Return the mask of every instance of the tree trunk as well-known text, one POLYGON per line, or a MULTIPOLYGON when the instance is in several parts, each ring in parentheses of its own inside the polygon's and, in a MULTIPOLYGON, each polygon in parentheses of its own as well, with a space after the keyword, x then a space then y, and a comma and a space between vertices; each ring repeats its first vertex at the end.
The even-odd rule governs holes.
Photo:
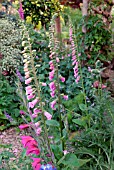
MULTIPOLYGON (((86 19, 88 15, 88 10, 89 0, 83 0, 82 14, 83 18, 85 15, 86 19)), ((85 33, 86 33, 87 30, 85 26, 82 26, 82 32, 85 33)))

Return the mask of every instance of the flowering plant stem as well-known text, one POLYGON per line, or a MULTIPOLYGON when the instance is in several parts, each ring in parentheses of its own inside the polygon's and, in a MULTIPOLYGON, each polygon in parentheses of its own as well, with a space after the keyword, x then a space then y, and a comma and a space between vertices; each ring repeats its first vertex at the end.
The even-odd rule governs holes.
POLYGON ((54 155, 51 149, 50 142, 48 137, 48 133, 47 129, 44 115, 43 110, 42 97, 41 99, 40 88, 39 83, 36 73, 34 65, 34 59, 32 53, 32 48, 30 43, 29 41, 30 51, 30 56, 32 69, 34 77, 34 80, 38 95, 40 107, 42 112, 41 111, 43 126, 44 124, 44 132, 46 136, 47 146, 47 150, 48 148, 49 153, 51 156, 52 163, 53 161, 55 164, 55 160, 54 155))
POLYGON ((58 66, 59 65, 56 65, 57 69, 56 73, 57 75, 57 84, 58 98, 58 108, 59 118, 60 128, 61 142, 62 146, 62 150, 64 150, 64 145, 63 137, 63 133, 62 129, 63 131, 62 124, 62 117, 60 109, 61 100, 60 97, 60 90, 59 79, 58 66))

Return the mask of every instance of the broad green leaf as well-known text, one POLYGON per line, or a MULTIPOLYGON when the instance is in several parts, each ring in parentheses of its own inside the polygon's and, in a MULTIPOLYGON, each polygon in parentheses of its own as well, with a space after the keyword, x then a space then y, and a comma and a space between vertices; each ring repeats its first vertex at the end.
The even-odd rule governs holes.
POLYGON ((76 167, 80 166, 79 165, 79 162, 75 154, 71 153, 68 153, 65 157, 65 158, 62 162, 62 164, 71 166, 76 167))
POLYGON ((79 106, 80 110, 85 111, 87 110, 87 108, 85 104, 79 104, 79 106))
POLYGON ((83 126, 85 127, 86 123, 84 120, 80 119, 73 119, 72 121, 78 125, 83 126))
POLYGON ((55 120, 48 120, 47 119, 46 124, 50 126, 54 126, 59 127, 59 123, 55 120))

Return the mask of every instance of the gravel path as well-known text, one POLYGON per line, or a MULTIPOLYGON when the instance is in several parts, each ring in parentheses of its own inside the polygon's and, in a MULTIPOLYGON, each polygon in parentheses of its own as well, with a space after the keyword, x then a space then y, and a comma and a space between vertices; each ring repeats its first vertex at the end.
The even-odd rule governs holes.
MULTIPOLYGON (((20 133, 16 131, 16 128, 12 128, 8 129, 2 132, 0 132, 0 143, 1 145, 5 145, 6 143, 6 145, 11 144, 12 146, 12 152, 16 155, 14 156, 19 156, 20 152, 22 151, 21 140, 20 138, 23 133, 23 132, 20 133)), ((0 153, 5 149, 2 148, 0 148, 0 153)), ((8 149, 9 148, 6 149, 7 151, 8 149)))

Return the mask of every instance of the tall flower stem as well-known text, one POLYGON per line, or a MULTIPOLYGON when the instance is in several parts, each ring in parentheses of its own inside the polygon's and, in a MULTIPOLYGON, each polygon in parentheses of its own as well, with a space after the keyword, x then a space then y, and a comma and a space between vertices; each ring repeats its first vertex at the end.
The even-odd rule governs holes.
POLYGON ((32 71, 34 76, 34 80, 36 87, 38 95, 40 108, 41 108, 42 114, 41 112, 42 117, 42 121, 44 125, 44 132, 46 136, 47 144, 47 148, 49 152, 49 153, 51 156, 52 162, 56 163, 54 162, 55 160, 53 153, 51 149, 50 142, 48 137, 48 133, 46 124, 44 115, 43 111, 43 107, 41 95, 40 91, 39 82, 38 78, 37 77, 34 65, 34 59, 32 53, 32 48, 30 43, 29 41, 30 53, 30 57, 31 61, 32 71))
POLYGON ((60 109, 61 100, 60 95, 60 87, 59 83, 60 85, 59 79, 58 66, 57 64, 56 66, 57 72, 56 70, 57 78, 57 84, 58 98, 58 110, 59 116, 60 130, 61 142, 62 146, 62 150, 64 150, 64 145, 63 136, 63 132, 62 129, 63 131, 62 124, 62 117, 60 109))

